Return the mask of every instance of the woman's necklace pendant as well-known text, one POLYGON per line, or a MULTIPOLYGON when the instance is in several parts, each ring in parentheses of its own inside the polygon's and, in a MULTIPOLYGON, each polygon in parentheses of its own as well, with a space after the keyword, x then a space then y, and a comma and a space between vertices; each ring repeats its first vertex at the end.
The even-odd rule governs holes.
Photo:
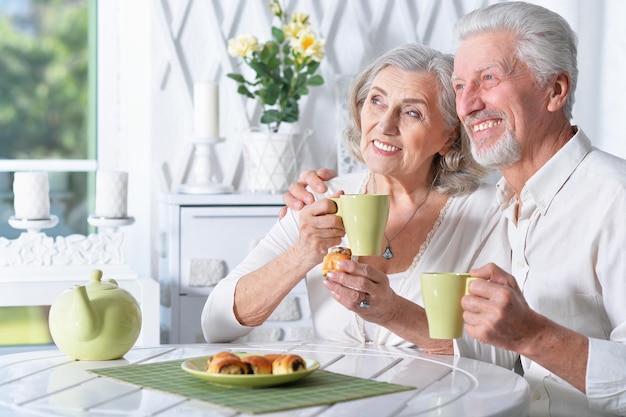
MULTIPOLYGON (((385 234, 384 236, 387 243, 385 250, 382 256, 388 260, 393 258, 393 254, 390 248, 390 244, 409 224, 419 210, 425 203, 433 187, 432 183, 425 193, 424 196, 404 225, 393 235, 389 240, 385 234)), ((377 192, 376 181, 376 177, 374 172, 372 175, 373 189, 373 193, 376 194, 377 192)))

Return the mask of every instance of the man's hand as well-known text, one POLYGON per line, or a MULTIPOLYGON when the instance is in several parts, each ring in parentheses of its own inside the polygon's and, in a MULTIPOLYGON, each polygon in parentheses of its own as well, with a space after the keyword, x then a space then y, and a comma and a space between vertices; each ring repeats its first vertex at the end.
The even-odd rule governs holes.
POLYGON ((337 176, 337 173, 333 170, 325 168, 315 170, 306 170, 301 173, 298 180, 290 185, 288 189, 289 191, 283 195, 283 200, 287 206, 282 207, 279 214, 280 218, 285 216, 288 208, 295 210, 301 210, 304 206, 314 202, 314 196, 305 188, 309 186, 317 192, 321 193, 326 191, 326 186, 324 182, 337 176))
POLYGON ((521 291, 518 286, 514 277, 493 264, 488 264, 481 268, 470 271, 471 275, 485 279, 472 281, 472 295, 464 297, 462 301, 464 312, 465 329, 468 334, 482 342, 486 342, 506 349, 518 351, 520 343, 533 335, 534 331, 532 327, 536 322, 536 314, 528 306, 521 291))
POLYGON ((472 281, 471 286, 471 295, 467 295, 462 298, 463 315, 466 333, 481 342, 516 352, 532 360, 565 380, 584 393, 586 389, 586 373, 589 344, 588 337, 562 326, 532 310, 528 305, 514 278, 492 263, 470 271, 470 275, 486 279, 472 281))

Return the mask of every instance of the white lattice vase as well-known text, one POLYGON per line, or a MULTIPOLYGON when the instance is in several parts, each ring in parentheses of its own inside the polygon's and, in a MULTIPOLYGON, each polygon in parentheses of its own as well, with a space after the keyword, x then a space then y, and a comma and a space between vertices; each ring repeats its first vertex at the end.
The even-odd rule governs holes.
POLYGON ((256 129, 249 129, 241 133, 247 175, 248 187, 250 191, 264 193, 281 193, 287 191, 288 187, 298 176, 302 160, 304 146, 312 131, 308 129, 304 131, 278 132, 269 132, 256 129))

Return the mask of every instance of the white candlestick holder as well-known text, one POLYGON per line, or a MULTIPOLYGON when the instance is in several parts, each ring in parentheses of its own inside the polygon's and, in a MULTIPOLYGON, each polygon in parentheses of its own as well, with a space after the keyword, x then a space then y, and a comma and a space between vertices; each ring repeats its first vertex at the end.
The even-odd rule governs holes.
POLYGON ((113 218, 103 217, 94 215, 90 215, 87 220, 89 224, 95 227, 98 227, 99 230, 117 232, 118 228, 124 226, 132 225, 135 221, 134 217, 129 217, 113 218))
POLYGON ((54 227, 58 224, 58 217, 53 215, 48 218, 40 219, 24 219, 11 216, 8 221, 11 226, 16 229, 24 229, 31 233, 39 233, 42 229, 46 229, 54 227))
POLYGON ((179 187, 179 192, 190 194, 223 194, 232 193, 233 189, 231 185, 222 184, 222 170, 214 147, 219 143, 224 142, 225 138, 221 137, 211 137, 209 138, 202 138, 189 142, 193 148, 187 161, 186 160, 185 172, 182 183, 179 187))

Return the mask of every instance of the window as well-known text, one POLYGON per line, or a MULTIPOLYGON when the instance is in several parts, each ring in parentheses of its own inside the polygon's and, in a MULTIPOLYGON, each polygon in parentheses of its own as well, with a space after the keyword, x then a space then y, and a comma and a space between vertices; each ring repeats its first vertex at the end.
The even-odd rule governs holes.
MULTIPOLYGON (((12 185, 14 171, 45 171, 49 174, 51 213, 59 218, 59 225, 45 231, 48 236, 68 235, 74 233, 87 234, 89 227, 87 221, 96 168, 96 46, 97 0, 0 0, 0 113, 0 236, 11 240, 24 231, 10 227, 8 220, 14 214, 12 185)), ((47 325, 47 307, 2 307, 0 311, 0 345, 43 344, 51 342, 47 325)))
POLYGON ((0 0, 0 75, 0 236, 15 238, 23 231, 14 229, 7 222, 13 211, 13 172, 31 170, 49 172, 51 212, 59 218, 58 226, 45 231, 49 236, 66 235, 73 233, 87 234, 89 226, 86 220, 90 212, 88 204, 93 187, 93 173, 96 168, 96 80, 95 67, 96 2, 87 0, 0 0))

